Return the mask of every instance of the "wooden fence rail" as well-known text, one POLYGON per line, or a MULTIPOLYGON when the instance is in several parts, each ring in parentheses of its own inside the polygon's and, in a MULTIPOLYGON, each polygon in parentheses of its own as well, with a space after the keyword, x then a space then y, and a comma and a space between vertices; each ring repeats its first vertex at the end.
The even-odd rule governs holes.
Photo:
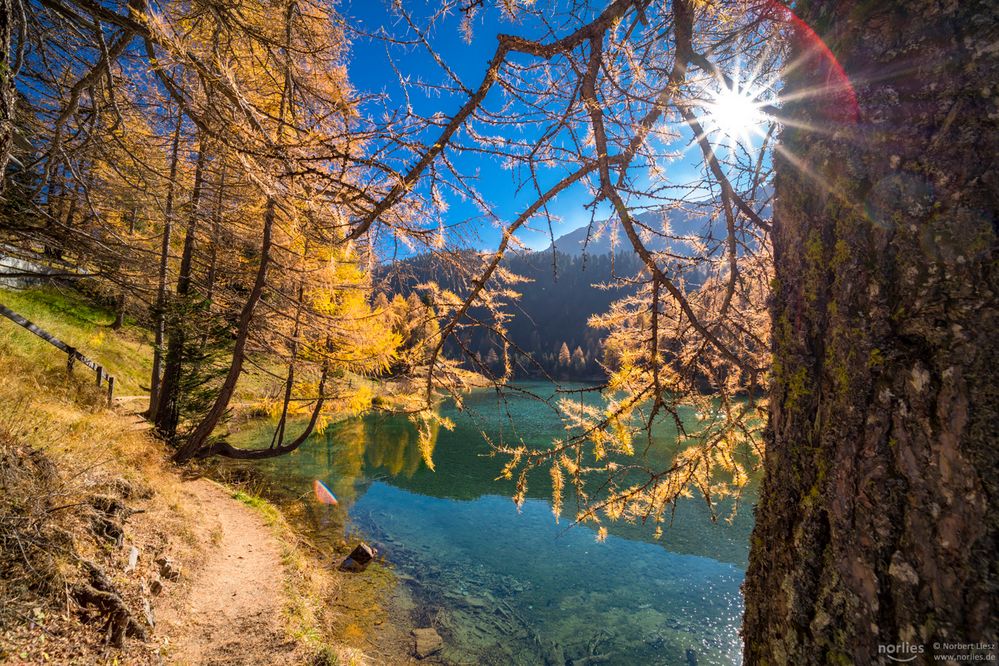
POLYGON ((96 372, 96 383, 100 388, 106 379, 108 385, 107 392, 108 405, 112 403, 115 383, 115 378, 106 372, 102 366, 81 353, 75 348, 65 343, 15 312, 0 303, 0 314, 21 326, 67 354, 67 371, 71 373, 77 360, 96 372))

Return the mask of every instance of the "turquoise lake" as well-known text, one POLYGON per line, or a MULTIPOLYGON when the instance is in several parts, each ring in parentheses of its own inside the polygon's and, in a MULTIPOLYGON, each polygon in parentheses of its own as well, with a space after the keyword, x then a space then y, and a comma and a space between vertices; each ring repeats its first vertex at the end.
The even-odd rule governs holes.
MULTIPOLYGON (((599 543, 591 526, 571 526, 569 517, 554 521, 547 471, 532 474, 527 501, 519 510, 512 501, 513 481, 495 481, 504 459, 490 456, 483 430, 493 439, 541 446, 566 433, 549 405, 512 391, 501 402, 493 391, 479 390, 467 397, 464 412, 445 404, 442 412, 456 422, 455 430, 439 432, 433 452, 434 472, 423 464, 414 427, 402 417, 375 415, 340 423, 315 436, 294 454, 256 464, 280 494, 302 504, 300 511, 315 532, 344 530, 377 546, 421 609, 417 623, 433 621, 446 641, 441 660, 453 664, 679 664, 741 664, 740 626, 743 609, 740 587, 746 567, 755 485, 732 521, 713 522, 702 497, 682 501, 660 540, 653 539, 651 525, 608 523, 609 538, 599 543), (317 505, 311 493, 312 480, 324 480, 341 502, 335 509, 317 505)), ((647 453, 649 464, 668 463, 675 448, 675 433, 664 426, 647 453)), ((551 384, 525 382, 516 385, 546 397, 555 393, 551 384)), ((259 438, 269 438, 270 428, 260 428, 259 438)), ((566 496, 567 511, 574 512, 574 500, 566 496)), ((242 436, 243 443, 255 438, 253 431, 242 436)))

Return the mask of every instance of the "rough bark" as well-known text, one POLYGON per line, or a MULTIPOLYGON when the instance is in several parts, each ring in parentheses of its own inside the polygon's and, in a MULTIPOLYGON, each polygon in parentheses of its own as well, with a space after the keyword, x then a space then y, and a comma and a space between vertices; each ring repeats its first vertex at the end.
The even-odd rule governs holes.
POLYGON ((935 641, 994 641, 999 634, 999 462, 994 429, 999 424, 996 205, 999 195, 997 128, 997 6, 990 2, 812 0, 795 4, 800 17, 822 36, 856 86, 856 122, 849 122, 849 100, 839 90, 817 95, 829 79, 829 67, 802 41, 797 64, 786 78, 788 100, 801 91, 813 91, 787 106, 776 190, 774 237, 776 277, 773 301, 774 367, 766 465, 746 581, 745 654, 747 664, 888 663, 878 646, 905 643, 924 647, 912 663, 931 663, 935 641))

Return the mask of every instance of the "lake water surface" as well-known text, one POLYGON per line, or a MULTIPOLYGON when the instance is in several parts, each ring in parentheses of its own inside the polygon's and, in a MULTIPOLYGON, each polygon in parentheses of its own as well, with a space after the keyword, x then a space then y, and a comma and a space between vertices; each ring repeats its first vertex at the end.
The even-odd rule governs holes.
MULTIPOLYGON (((513 482, 495 480, 504 460, 491 456, 481 433, 484 429, 492 439, 540 446, 566 434, 549 406, 528 397, 511 393, 502 404, 494 392, 482 390, 469 395, 463 413, 448 405, 442 411, 457 423, 453 431, 440 430, 433 452, 434 472, 423 465, 414 428, 404 418, 375 415, 334 425, 291 455, 258 464, 280 493, 296 498, 313 531, 348 529, 378 546, 420 606, 424 620, 432 619, 445 639, 444 661, 456 664, 741 664, 739 629, 743 610, 740 588, 745 570, 751 521, 751 496, 732 522, 711 523, 703 498, 684 500, 660 540, 653 539, 651 526, 609 523, 609 537, 600 544, 590 526, 569 527, 569 515, 556 524, 550 504, 550 483, 544 470, 532 476, 528 499, 519 510, 512 501, 513 482), (335 510, 315 505, 310 486, 315 478, 325 481, 341 502, 335 510)), ((675 448, 674 433, 664 427, 648 453, 651 462, 668 462, 675 448)), ((548 397, 555 392, 551 384, 525 383, 517 385, 548 397)), ((269 427, 243 434, 242 441, 269 437, 269 427)))

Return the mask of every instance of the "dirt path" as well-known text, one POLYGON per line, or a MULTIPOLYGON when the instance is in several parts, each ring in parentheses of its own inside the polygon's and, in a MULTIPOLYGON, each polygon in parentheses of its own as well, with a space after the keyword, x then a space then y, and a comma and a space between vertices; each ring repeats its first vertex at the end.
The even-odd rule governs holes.
POLYGON ((202 516, 196 536, 205 549, 207 559, 183 572, 181 581, 167 593, 157 609, 157 636, 165 647, 166 661, 172 664, 272 664, 297 663, 295 642, 290 640, 282 629, 283 600, 282 591, 284 569, 280 554, 280 546, 273 533, 256 512, 231 498, 219 486, 203 479, 183 483, 191 505, 202 516))

